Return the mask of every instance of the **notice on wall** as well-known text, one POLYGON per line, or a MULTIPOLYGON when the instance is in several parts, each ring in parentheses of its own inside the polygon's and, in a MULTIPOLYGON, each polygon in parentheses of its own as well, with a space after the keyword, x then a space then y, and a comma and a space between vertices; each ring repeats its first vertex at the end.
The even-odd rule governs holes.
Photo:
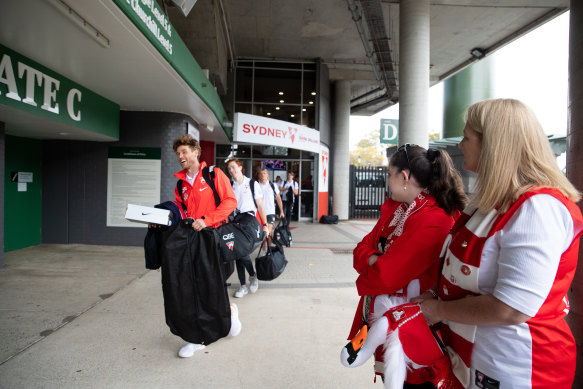
POLYGON ((138 148, 110 147, 108 155, 107 206, 107 217, 106 226, 111 227, 147 227, 147 224, 132 223, 125 219, 126 208, 128 203, 152 207, 160 202, 161 178, 161 148, 138 148))

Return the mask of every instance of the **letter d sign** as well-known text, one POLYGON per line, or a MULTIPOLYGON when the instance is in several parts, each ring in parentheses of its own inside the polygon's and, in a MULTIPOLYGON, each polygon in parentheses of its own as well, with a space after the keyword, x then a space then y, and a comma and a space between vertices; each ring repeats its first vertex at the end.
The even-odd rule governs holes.
POLYGON ((380 144, 398 144, 398 119, 381 119, 380 128, 380 144))

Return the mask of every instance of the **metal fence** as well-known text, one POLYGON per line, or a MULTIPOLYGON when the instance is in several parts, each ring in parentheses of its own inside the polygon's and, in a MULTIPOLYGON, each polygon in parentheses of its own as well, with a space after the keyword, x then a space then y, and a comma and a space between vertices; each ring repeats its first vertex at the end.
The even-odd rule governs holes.
POLYGON ((384 166, 378 167, 373 167, 367 166, 365 167, 350 165, 350 178, 349 185, 350 189, 349 214, 349 218, 354 219, 375 219, 380 217, 380 209, 386 198, 387 194, 388 169, 384 166))

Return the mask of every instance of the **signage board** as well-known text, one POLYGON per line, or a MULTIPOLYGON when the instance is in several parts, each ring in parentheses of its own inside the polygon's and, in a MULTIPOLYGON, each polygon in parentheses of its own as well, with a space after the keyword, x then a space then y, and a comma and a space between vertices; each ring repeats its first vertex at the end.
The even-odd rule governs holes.
POLYGON ((233 140, 236 142, 241 142, 285 147, 318 153, 320 152, 320 135, 319 131, 307 127, 284 121, 253 115, 241 113, 235 113, 234 118, 233 140))
POLYGON ((398 133, 399 119, 380 119, 380 144, 398 144, 398 133))
POLYGON ((26 112, 107 136, 114 140, 119 139, 119 124, 120 110, 118 105, 28 58, 0 44, 0 103, 26 112))
POLYGON ((107 227, 127 227, 146 226, 146 224, 135 224, 125 219, 126 209, 129 204, 151 207, 160 203, 161 177, 161 148, 152 148, 110 147, 108 153, 107 201, 106 223, 107 227))

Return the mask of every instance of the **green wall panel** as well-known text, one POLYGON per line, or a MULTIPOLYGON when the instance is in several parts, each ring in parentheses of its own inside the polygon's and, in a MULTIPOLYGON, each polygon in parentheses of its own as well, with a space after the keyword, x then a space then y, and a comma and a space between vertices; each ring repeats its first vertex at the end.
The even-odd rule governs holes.
POLYGON ((4 243, 6 252, 27 247, 41 243, 42 206, 42 145, 40 140, 17 137, 7 135, 5 142, 5 185, 4 208, 5 212, 4 227, 4 243), (32 173, 33 179, 32 183, 27 183, 26 191, 18 192, 18 183, 11 181, 13 172, 27 172, 32 173))

